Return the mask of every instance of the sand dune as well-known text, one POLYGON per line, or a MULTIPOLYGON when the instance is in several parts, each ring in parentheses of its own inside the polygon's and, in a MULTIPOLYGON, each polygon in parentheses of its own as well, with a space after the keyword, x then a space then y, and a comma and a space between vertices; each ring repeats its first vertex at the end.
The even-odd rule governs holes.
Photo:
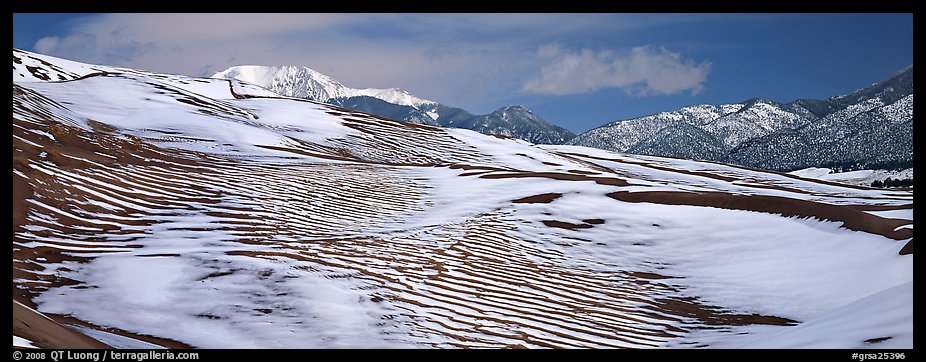
POLYGON ((60 324, 33 309, 13 300, 13 335, 25 338, 33 342, 36 347, 49 349, 64 348, 92 349, 110 348, 108 345, 75 331, 60 324))
POLYGON ((14 71, 30 72, 35 80, 13 84, 13 297, 36 305, 36 311, 14 302, 14 334, 48 348, 106 348, 104 344, 42 316, 47 315, 89 328, 167 347, 296 348, 302 347, 621 348, 678 346, 711 347, 698 333, 711 330, 730 337, 795 326, 891 286, 912 281, 912 219, 882 217, 873 211, 912 209, 913 192, 850 187, 758 170, 686 160, 617 154, 570 146, 538 146, 469 132, 403 123, 322 104, 273 96, 244 83, 91 67, 60 66, 34 71, 24 67, 42 66, 37 55, 14 51, 14 71), (44 81, 43 75, 60 75, 63 81, 44 81), (872 266, 860 271, 859 260, 872 266))

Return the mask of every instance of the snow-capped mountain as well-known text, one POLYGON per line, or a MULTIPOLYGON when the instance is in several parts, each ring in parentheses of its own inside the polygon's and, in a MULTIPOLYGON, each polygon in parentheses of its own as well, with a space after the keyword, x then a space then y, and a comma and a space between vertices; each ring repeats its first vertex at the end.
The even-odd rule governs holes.
POLYGON ((614 151, 702 159, 782 171, 811 167, 833 167, 851 169, 878 168, 904 168, 912 166, 913 89, 912 84, 913 67, 908 68, 887 80, 849 94, 822 100, 804 99, 785 104, 759 99, 736 104, 714 105, 698 105, 638 118, 613 122, 577 136, 569 144, 593 147, 614 151))
POLYGON ((184 77, 77 63, 13 49, 12 119, 13 167, 12 220, 13 344, 46 348, 374 348, 714 348, 913 348, 913 191, 864 188, 717 163, 616 153, 585 147, 534 144, 470 131, 397 121, 318 102, 282 96, 241 80, 184 77))
POLYGON ((381 89, 373 88, 365 88, 361 89, 348 87, 326 75, 304 66, 267 66, 246 65, 242 66, 234 66, 213 75, 212 78, 229 79, 236 79, 260 86, 279 94, 292 97, 309 99, 324 102, 333 98, 344 98, 362 96, 377 98, 389 103, 417 108, 436 105, 436 102, 414 97, 406 91, 396 88, 381 89))
POLYGON ((215 74, 211 78, 228 79, 236 79, 258 85, 281 95, 329 103, 353 110, 420 124, 476 130, 481 133, 508 136, 539 144, 561 144, 576 136, 569 131, 553 124, 522 107, 507 106, 487 115, 474 115, 462 109, 451 107, 432 101, 418 98, 399 88, 379 89, 371 88, 359 89, 347 87, 330 77, 309 68, 300 66, 282 66, 276 67, 247 65, 249 66, 236 66, 215 74))

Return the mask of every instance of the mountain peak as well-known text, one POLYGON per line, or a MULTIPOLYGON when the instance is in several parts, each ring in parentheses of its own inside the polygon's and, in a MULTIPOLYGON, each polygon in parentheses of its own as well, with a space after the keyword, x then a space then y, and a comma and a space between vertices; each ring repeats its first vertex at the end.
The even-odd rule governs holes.
POLYGON ((532 113, 530 110, 523 106, 517 105, 506 105, 506 106, 499 108, 496 112, 502 111, 515 112, 521 112, 532 113))
POLYGON ((495 117, 507 121, 511 119, 526 120, 530 120, 534 122, 540 120, 544 123, 548 122, 537 116, 531 111, 525 107, 518 105, 507 105, 496 110, 487 116, 495 117))
POLYGON ((574 134, 539 117, 525 107, 518 105, 507 105, 487 115, 473 115, 461 109, 448 107, 433 101, 422 99, 401 88, 366 88, 360 89, 347 87, 328 76, 304 66, 260 66, 249 65, 232 67, 222 72, 216 73, 213 78, 233 78, 258 85, 282 95, 307 99, 339 105, 351 109, 415 123, 471 129, 488 134, 503 134, 522 139, 535 143, 560 144, 572 138, 574 134), (369 98, 373 98, 383 102, 371 102, 369 98))
POLYGON ((213 75, 212 78, 236 79, 261 86, 282 95, 324 102, 334 98, 344 98, 360 96, 368 96, 396 104, 418 108, 425 105, 432 105, 436 102, 419 98, 402 89, 396 88, 381 89, 375 88, 365 88, 361 89, 348 87, 328 76, 311 68, 304 66, 267 66, 245 65, 243 66, 234 66, 213 75))
POLYGON ((215 73, 211 78, 221 78, 223 79, 234 78, 256 84, 267 83, 278 77, 285 76, 300 76, 324 83, 331 83, 340 85, 341 84, 328 76, 311 68, 304 66, 287 65, 279 66, 244 65, 230 67, 224 71, 215 73))
POLYGON ((781 171, 810 167, 875 168, 903 168, 912 165, 913 80, 912 67, 908 67, 886 80, 843 96, 834 96, 825 100, 803 99, 784 104, 755 97, 739 104, 691 106, 647 116, 610 123, 577 136, 568 144, 600 148, 611 151, 635 153, 640 152, 656 156, 701 157, 708 160, 781 171))
POLYGON ((779 105, 779 103, 762 98, 751 98, 741 103, 744 104, 744 108, 745 108, 759 104, 775 105, 779 105))

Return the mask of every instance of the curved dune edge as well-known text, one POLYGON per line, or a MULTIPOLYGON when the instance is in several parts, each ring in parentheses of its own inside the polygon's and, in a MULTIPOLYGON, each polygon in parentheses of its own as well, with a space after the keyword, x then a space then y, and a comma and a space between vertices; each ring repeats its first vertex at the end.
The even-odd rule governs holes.
MULTIPOLYGON (((601 169, 606 172, 614 173, 619 171, 594 163, 588 160, 598 160, 640 166, 655 170, 694 176, 707 178, 725 182, 737 182, 737 178, 706 171, 687 170, 679 168, 673 168, 637 160, 617 159, 570 152, 557 151, 553 153, 588 166, 601 169)), ((736 165, 700 160, 694 160, 699 162, 718 165, 735 169, 780 176, 796 180, 812 182, 825 185, 858 190, 878 190, 876 188, 846 184, 825 180, 806 178, 791 174, 736 165)), ((813 192, 787 186, 770 184, 766 185, 753 183, 748 187, 763 189, 776 190, 800 194, 813 195, 813 192)), ((870 211, 880 211, 912 208, 912 204, 908 205, 852 205, 855 207, 870 211)), ((685 160, 680 158, 659 156, 666 159, 685 160)), ((898 188, 897 191, 908 191, 910 190, 898 188)))
POLYGON ((31 307, 32 303, 28 295, 14 295, 13 304, 13 335, 29 339, 37 348, 96 349, 109 349, 113 347, 78 330, 67 326, 78 326, 148 343, 170 349, 190 349, 194 347, 174 340, 129 332, 121 329, 101 327, 70 316, 54 314, 47 314, 39 312, 31 307), (24 298, 22 303, 18 300, 20 297, 24 298))
POLYGON ((899 254, 902 255, 906 255, 913 254, 913 241, 912 239, 900 250, 899 254))
POLYGON ((13 335, 22 337, 31 340, 37 347, 50 349, 55 348, 84 349, 108 349, 112 347, 86 335, 66 327, 45 315, 18 302, 14 299, 12 305, 13 335))
MULTIPOLYGON (((861 231, 881 235, 894 240, 905 240, 913 237, 913 230, 908 228, 896 229, 900 226, 911 224, 909 220, 883 218, 849 207, 767 195, 740 195, 715 192, 648 191, 636 192, 619 191, 606 194, 612 199, 627 202, 645 202, 669 205, 681 205, 711 207, 733 210, 751 211, 778 214, 787 217, 809 217, 836 222, 842 222, 844 228, 856 231, 861 231)), ((909 250, 912 254, 912 243, 909 250)))

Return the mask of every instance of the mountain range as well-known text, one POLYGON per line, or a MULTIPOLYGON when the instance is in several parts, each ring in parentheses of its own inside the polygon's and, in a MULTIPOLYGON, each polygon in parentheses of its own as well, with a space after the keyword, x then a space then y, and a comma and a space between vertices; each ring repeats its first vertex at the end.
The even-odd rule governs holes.
POLYGON ((228 79, 236 79, 258 85, 281 95, 318 101, 336 105, 353 110, 420 124, 469 129, 485 134, 493 134, 516 138, 539 144, 562 144, 575 136, 572 132, 551 123, 522 106, 505 106, 489 114, 475 115, 459 108, 451 107, 436 102, 415 97, 406 91, 396 88, 381 89, 371 88, 360 89, 348 87, 326 75, 304 66, 265 66, 248 65, 235 66, 214 74, 211 78, 228 79))
POLYGON ((872 168, 899 169, 912 167, 913 148, 913 70, 912 66, 883 81, 846 95, 832 97, 825 100, 803 99, 784 104, 762 99, 754 99, 735 104, 697 105, 638 118, 616 121, 583 133, 567 143, 620 152, 700 159, 780 171, 788 171, 810 167, 825 167, 847 170, 872 168))
POLYGON ((568 144, 585 146, 620 152, 709 160, 780 171, 790 171, 810 167, 826 167, 841 170, 853 170, 869 168, 900 169, 912 166, 912 111, 913 107, 912 66, 884 81, 844 96, 835 96, 824 100, 802 99, 785 104, 763 99, 753 99, 733 104, 697 105, 638 118, 615 121, 577 136, 551 123, 522 106, 505 106, 489 114, 474 115, 464 110, 417 97, 401 89, 350 88, 325 75, 306 67, 236 66, 215 74, 213 78, 234 78, 261 86, 282 95, 325 102, 353 110, 420 124, 469 129, 482 133, 513 137, 539 144, 568 144))
MULTIPOLYGON (((12 331, 14 348, 507 348, 913 348, 913 189, 870 189, 714 162, 617 153, 580 146, 535 144, 471 131, 399 121, 300 98, 287 97, 238 79, 199 78, 80 63, 14 49, 12 60, 12 331)), ((515 109, 501 110, 499 122, 515 109)))

